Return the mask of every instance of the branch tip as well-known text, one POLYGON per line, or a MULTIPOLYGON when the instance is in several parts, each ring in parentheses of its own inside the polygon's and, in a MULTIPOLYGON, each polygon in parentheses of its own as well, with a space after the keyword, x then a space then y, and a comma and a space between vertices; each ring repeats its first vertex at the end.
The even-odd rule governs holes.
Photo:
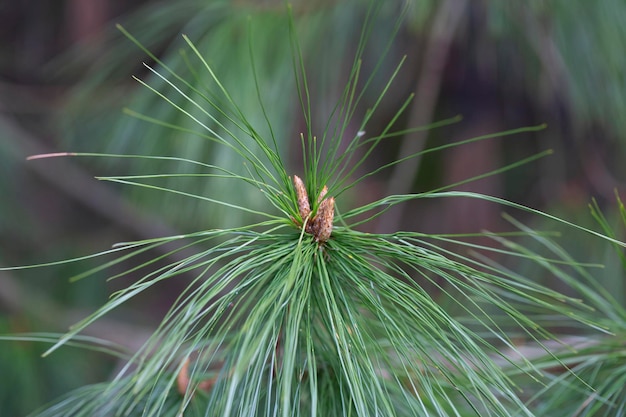
POLYGON ((57 152, 55 153, 51 153, 41 154, 31 155, 26 158, 26 160, 31 160, 49 158, 58 157, 71 156, 75 156, 78 154, 71 152, 57 152))

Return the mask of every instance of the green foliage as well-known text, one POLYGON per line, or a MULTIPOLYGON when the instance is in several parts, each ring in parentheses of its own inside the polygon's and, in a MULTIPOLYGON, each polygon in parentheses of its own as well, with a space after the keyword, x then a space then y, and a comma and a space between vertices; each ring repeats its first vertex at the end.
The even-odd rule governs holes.
MULTIPOLYGON (((441 189, 419 194, 395 195, 352 208, 340 198, 372 173, 355 174, 380 143, 402 133, 393 129, 410 98, 379 134, 367 135, 367 125, 397 75, 397 68, 385 85, 373 83, 375 72, 362 79, 362 58, 379 9, 374 5, 363 26, 362 36, 346 85, 322 128, 317 130, 304 66, 293 18, 286 24, 294 58, 293 69, 306 130, 301 136, 305 181, 311 212, 304 212, 282 154, 281 136, 274 128, 270 109, 254 76, 254 94, 258 99, 254 120, 224 84, 207 57, 211 55, 184 35, 187 72, 150 54, 156 65, 146 65, 150 77, 136 79, 178 115, 175 121, 133 112, 139 119, 186 134, 193 125, 202 139, 218 146, 241 163, 240 169, 196 158, 193 153, 184 157, 72 153, 76 156, 163 162, 191 168, 186 172, 108 176, 100 180, 170 193, 178 199, 188 197, 248 214, 253 221, 244 226, 216 228, 175 236, 124 243, 88 259, 113 254, 119 257, 73 278, 77 280, 137 258, 137 263, 110 278, 141 277, 119 290, 98 310, 53 343, 48 353, 80 340, 79 332, 163 281, 189 279, 161 323, 143 347, 128 357, 100 341, 84 340, 127 359, 125 366, 111 382, 82 387, 35 414, 41 416, 223 415, 228 416, 358 415, 493 416, 571 415, 572 408, 561 408, 564 387, 586 392, 599 381, 605 399, 617 399, 611 403, 594 403, 591 413, 603 407, 618 412, 624 403, 618 375, 604 386, 596 377, 611 366, 623 366, 623 353, 601 356, 602 351, 593 350, 596 361, 582 362, 588 351, 549 350, 545 341, 555 339, 553 322, 605 334, 599 341, 616 344, 610 333, 620 329, 594 314, 594 309, 608 316, 619 308, 595 285, 586 265, 574 262, 545 236, 511 219, 519 233, 481 233, 501 246, 484 247, 465 239, 478 236, 454 236, 408 232, 377 234, 361 232, 358 227, 395 205, 426 198, 476 198, 556 221, 622 247, 622 242, 524 206, 486 195, 441 189), (495 256, 522 260, 533 264, 566 287, 570 295, 548 288, 497 263, 495 256), (238 201, 235 189, 208 194, 180 189, 173 180, 187 177, 238 185, 260 205, 238 201), (307 225, 333 197, 334 225, 330 239, 321 239, 307 225), (364 89, 374 89, 377 98, 354 130, 355 109, 364 99, 364 89), (555 255, 554 260, 509 240, 516 235, 536 240, 555 255), (538 358, 526 358, 518 337, 543 349, 538 358), (153 248, 162 248, 164 255, 143 261, 139 256, 153 248), (521 386, 534 388, 535 398, 521 396, 521 386), (552 378, 548 367, 561 366, 564 372, 552 378), (184 250, 194 254, 175 259, 184 250), (535 387, 548 381, 544 392, 535 387), (189 75, 203 81, 191 83, 189 75)), ((504 136, 538 130, 528 127, 498 134, 504 136)), ((257 69, 256 55, 250 50, 250 69, 257 69)), ((416 157, 448 147, 443 146, 419 152, 416 157)), ((501 173, 516 164, 477 177, 501 173)), ((488 139, 490 135, 463 142, 488 139)))
MULTIPOLYGON (((138 49, 130 47, 131 43, 113 36, 110 55, 94 57, 93 75, 78 84, 74 98, 66 109, 64 141, 72 150, 116 154, 172 155, 216 165, 238 173, 243 172, 239 155, 229 147, 217 146, 207 135, 214 129, 237 129, 227 115, 215 110, 208 115, 194 103, 216 100, 213 104, 223 109, 227 106, 211 73, 205 70, 179 34, 185 34, 202 53, 240 111, 262 136, 275 141, 281 158, 285 161, 302 127, 302 114, 294 104, 298 100, 297 81, 293 76, 292 58, 287 40, 290 36, 283 5, 265 8, 242 2, 189 0, 175 5, 160 3, 127 17, 125 26, 142 36, 135 41, 146 54, 146 62, 158 61, 186 81, 176 87, 145 67, 133 68, 154 90, 169 97, 176 106, 164 106, 160 98, 148 89, 135 90, 126 84, 129 74, 120 79, 122 68, 132 68, 127 62, 136 62, 138 49), (106 110, 110 103, 118 104, 120 95, 125 96, 129 90, 134 93, 124 101, 131 117, 119 117, 116 111, 106 110), (258 88, 263 88, 263 101, 272 110, 266 114, 259 111, 258 88), (114 90, 102 91, 104 79, 117 86, 114 90), (189 100, 177 93, 176 88, 188 96, 189 100), (151 51, 159 51, 159 60, 151 51)), ((296 29, 309 66, 317 68, 332 68, 332 71, 313 71, 308 80, 316 91, 311 112, 326 117, 336 103, 336 91, 341 91, 347 70, 351 65, 344 52, 358 43, 366 3, 358 0, 339 3, 330 7, 309 7, 303 3, 294 5, 299 23, 296 29)), ((240 225, 252 220, 242 212, 233 212, 217 206, 209 212, 201 205, 191 202, 181 205, 177 197, 152 193, 140 188, 132 188, 127 191, 134 200, 147 207, 162 207, 161 216, 185 230, 191 230, 201 223, 217 227, 240 225)), ((184 183, 189 192, 198 195, 230 195, 231 200, 242 206, 260 209, 265 202, 247 191, 242 182, 197 181, 184 183)), ((159 171, 184 175, 200 173, 198 166, 165 160, 135 160, 131 172, 159 171)), ((368 52, 367 59, 376 63, 394 29, 387 19, 379 19, 380 25, 367 29, 376 33, 376 47, 368 52)), ((131 171, 116 159, 109 159, 106 166, 118 172, 131 171)), ((178 186, 182 183, 178 176, 163 177, 163 185, 178 186)), ((85 57, 82 49, 76 59, 85 57)), ((384 14, 390 15, 396 5, 384 14)))
MULTIPOLYGON (((601 4, 571 4, 567 1, 539 2, 447 2, 393 0, 385 2, 378 15, 364 59, 365 71, 377 65, 395 65, 395 59, 411 47, 411 74, 426 65, 423 42, 440 37, 430 25, 449 9, 466 7, 457 30, 450 33, 461 50, 468 47, 470 55, 450 58, 470 62, 467 66, 498 82, 502 100, 511 95, 526 94, 540 112, 553 105, 570 111, 565 118, 540 113, 540 121, 550 119, 551 128, 543 141, 554 140, 553 146, 560 146, 564 135, 578 141, 598 125, 607 132, 607 143, 622 151, 618 132, 624 130, 621 64, 621 47, 624 43, 623 17, 625 12, 623 2, 612 0, 601 4), (398 10, 407 6, 407 19, 402 22, 401 35, 409 36, 408 45, 398 42, 391 52, 391 59, 381 63, 377 57, 384 55, 388 34, 393 33, 398 10)), ((207 71, 198 71, 179 34, 185 33, 210 61, 212 67, 250 121, 262 130, 257 104, 255 82, 262 86, 265 102, 272 105, 272 129, 283 153, 293 148, 293 139, 302 129, 302 116, 293 105, 298 86, 291 77, 288 50, 280 47, 287 36, 282 1, 219 1, 183 0, 174 5, 169 2, 151 2, 123 20, 125 26, 175 71, 197 87, 211 89, 212 83, 207 71), (248 35, 252 37, 256 62, 253 77, 250 72, 248 35), (254 15, 252 31, 248 29, 250 15, 254 15)), ((214 164, 237 171, 240 163, 235 155, 198 137, 204 133, 189 119, 171 107, 165 106, 150 92, 127 84, 130 70, 145 75, 145 69, 128 64, 138 62, 137 50, 114 30, 103 54, 100 49, 76 51, 76 59, 90 62, 94 71, 76 86, 76 100, 62 112, 65 143, 71 150, 120 154, 175 155, 214 164), (118 117, 120 97, 136 112, 178 127, 175 131, 148 124, 139 118, 118 117)), ((369 2, 364 0, 330 1, 313 4, 301 1, 293 2, 298 21, 298 34, 315 96, 312 101, 313 123, 324 120, 335 104, 352 62, 348 51, 356 48, 369 2)), ((201 205, 190 202, 181 206, 175 196, 165 196, 132 187, 125 191, 146 208, 161 207, 160 216, 185 231, 193 230, 199 223, 216 227, 241 225, 251 220, 242 213, 233 214, 218 206, 209 214, 201 205)), ((187 183, 193 194, 220 195, 239 184, 213 181, 187 183)), ((157 166, 160 172, 197 173, 193 167, 163 161, 157 166)), ((264 201, 251 198, 244 188, 234 191, 239 204, 260 209, 264 201)), ((404 74, 399 95, 413 90, 412 76, 404 74)), ((169 87, 155 76, 145 76, 152 86, 165 93, 169 87)), ((127 166, 113 159, 108 162, 116 173, 130 173, 127 166)), ((135 161, 132 172, 154 169, 156 165, 135 161)), ((584 159, 584 149, 567 145, 561 149, 584 159)), ((187 101, 175 98, 182 107, 193 112, 187 101)), ((404 97, 391 96, 388 101, 402 101, 404 97)), ((179 185, 180 179, 172 178, 166 182, 179 185)), ((212 121, 199 117, 213 128, 212 121)), ((386 82, 381 75, 375 82, 386 82)))

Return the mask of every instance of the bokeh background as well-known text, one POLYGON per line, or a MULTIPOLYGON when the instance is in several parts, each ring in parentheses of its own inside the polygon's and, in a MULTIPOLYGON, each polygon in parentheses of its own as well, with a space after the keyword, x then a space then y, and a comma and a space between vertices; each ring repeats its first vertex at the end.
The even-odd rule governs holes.
MULTIPOLYGON (((139 160, 62 158, 26 161, 26 156, 40 153, 70 151, 179 156, 241 169, 239 159, 195 136, 159 127, 123 113, 125 107, 167 123, 195 128, 188 120, 130 77, 135 74, 166 90, 141 64, 152 60, 114 27, 118 22, 162 60, 201 87, 211 84, 208 75, 189 69, 180 34, 187 34, 202 52, 249 119, 263 127, 250 64, 250 48, 255 56, 258 82, 285 159, 295 175, 302 173, 299 134, 305 130, 294 83, 284 2, 280 0, 188 0, 174 1, 69 0, 52 2, 35 0, 0 3, 0 266, 23 265, 77 257, 107 249, 119 242, 235 225, 249 220, 239 213, 177 196, 119 186, 94 180, 94 176, 155 172, 194 172, 186 165, 139 160)), ((366 135, 382 130, 412 92, 417 95, 399 121, 397 131, 461 115, 463 120, 451 126, 401 136, 385 142, 359 174, 422 149, 508 129, 546 124, 546 129, 509 137, 490 139, 428 155, 372 176, 342 203, 347 205, 367 202, 387 194, 427 191, 490 171, 551 148, 555 153, 537 162, 457 188, 500 196, 593 228, 587 205, 594 197, 610 218, 615 213, 615 191, 626 197, 626 53, 626 3, 620 0, 596 2, 528 1, 408 0, 407 14, 386 56, 384 51, 405 1, 387 1, 378 14, 365 52, 362 72, 366 75, 382 64, 358 110, 352 130, 404 55, 406 60, 366 135)), ((61 332, 103 303, 124 281, 105 281, 110 272, 72 283, 67 279, 102 262, 101 258, 47 268, 0 272, 0 334, 61 332)), ((321 131, 347 79, 368 9, 368 1, 298 1, 293 1, 293 13, 310 84, 315 127, 321 131)), ((71 389, 110 378, 118 365, 114 358, 91 350, 68 347, 42 360, 45 343, 0 341, 0 415, 23 415, 71 389)), ((446 199, 439 202, 416 202, 364 226, 367 231, 390 232, 401 228, 428 232, 457 233, 507 229, 499 207, 482 202, 446 199)), ((184 284, 171 282, 144 295, 87 330, 86 335, 111 340, 133 350, 145 340, 184 284)), ((250 189, 203 178, 170 184, 201 195, 218 195, 250 207, 262 206, 264 199, 250 189)), ((578 259, 604 263, 606 248, 591 239, 581 237, 560 242, 578 259)), ((624 302, 623 269, 609 263, 602 275, 617 298, 624 302)), ((521 218, 537 227, 544 227, 533 218, 521 218)))

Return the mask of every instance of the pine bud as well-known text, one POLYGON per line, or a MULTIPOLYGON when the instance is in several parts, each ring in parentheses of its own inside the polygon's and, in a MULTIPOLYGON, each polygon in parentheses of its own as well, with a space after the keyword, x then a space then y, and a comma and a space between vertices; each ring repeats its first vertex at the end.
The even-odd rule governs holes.
POLYGON ((311 212, 310 205, 307 192, 304 184, 302 180, 298 176, 294 175, 293 180, 297 198, 297 203, 300 215, 303 222, 304 222, 311 212))

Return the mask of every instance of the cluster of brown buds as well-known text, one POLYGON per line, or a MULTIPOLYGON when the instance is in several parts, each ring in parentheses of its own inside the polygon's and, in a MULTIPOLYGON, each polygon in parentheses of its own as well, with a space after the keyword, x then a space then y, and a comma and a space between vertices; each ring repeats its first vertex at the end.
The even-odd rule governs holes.
POLYGON ((334 197, 324 198, 329 190, 324 186, 319 195, 317 200, 318 204, 318 208, 316 214, 313 218, 309 218, 311 212, 311 208, 309 198, 304 183, 298 176, 294 175, 293 180, 297 198, 297 203, 300 216, 303 222, 306 222, 305 231, 314 236, 315 240, 320 244, 325 242, 329 239, 332 232, 334 213, 334 197))

